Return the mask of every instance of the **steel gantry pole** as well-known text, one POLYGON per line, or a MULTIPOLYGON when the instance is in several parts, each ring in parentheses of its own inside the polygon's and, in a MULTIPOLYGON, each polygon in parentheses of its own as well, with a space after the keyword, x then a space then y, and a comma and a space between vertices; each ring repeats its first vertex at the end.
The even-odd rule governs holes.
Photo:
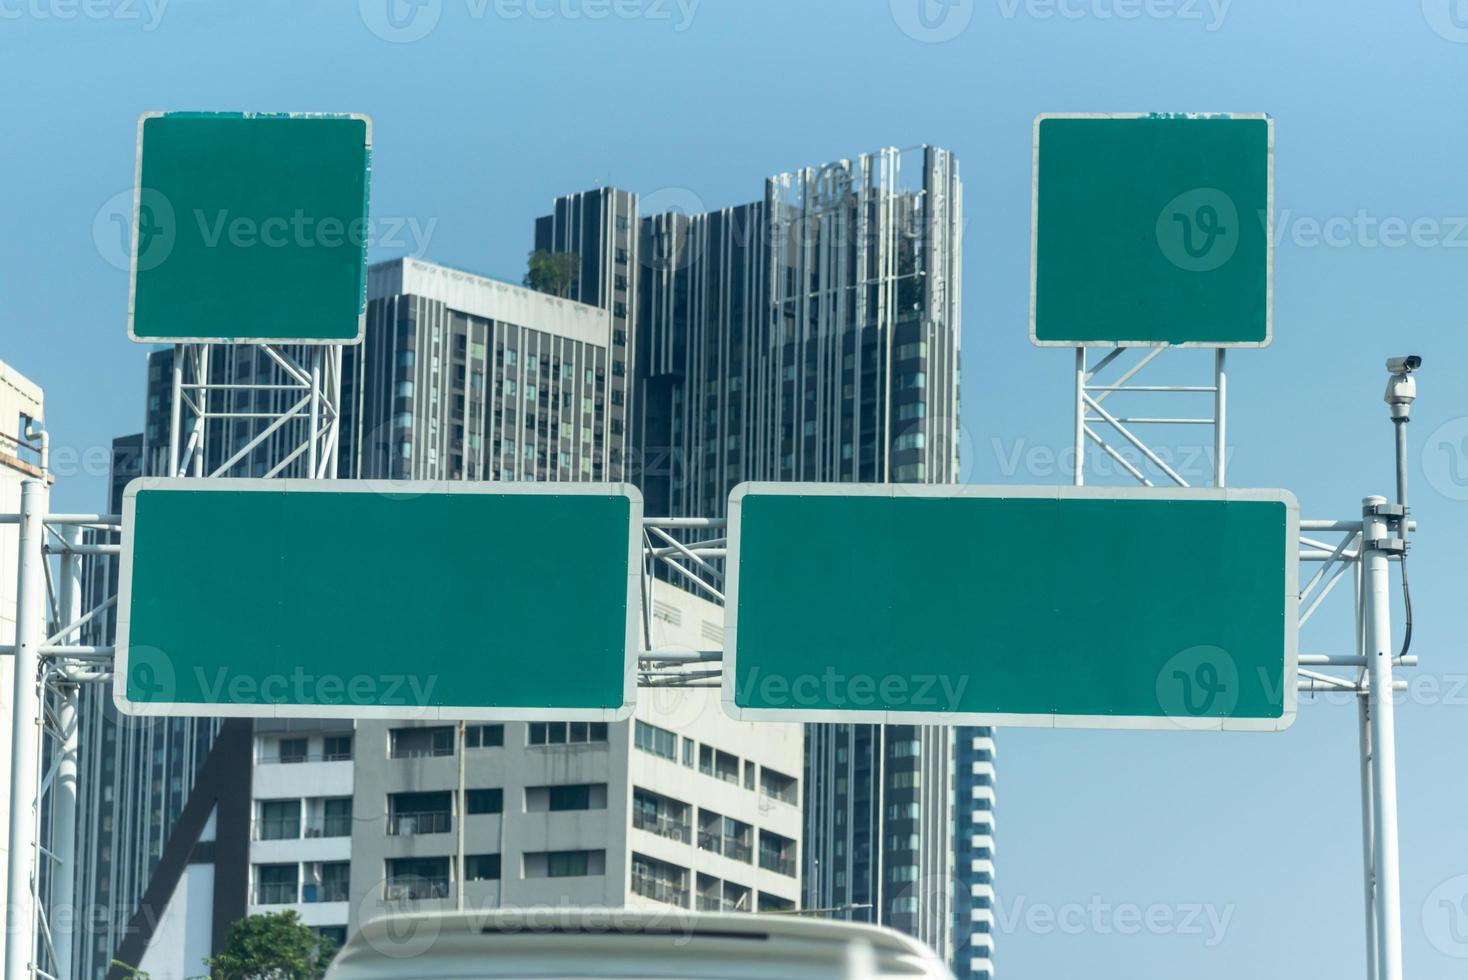
POLYGON ((1402 980, 1400 887, 1392 662, 1393 655, 1390 621, 1390 565, 1386 522, 1380 512, 1386 498, 1375 496, 1363 500, 1363 533, 1362 548, 1365 634, 1368 682, 1367 707, 1369 715, 1372 793, 1373 859, 1377 932, 1378 980, 1402 980))
POLYGON ((34 871, 40 711, 38 681, 40 650, 44 637, 45 601, 43 538, 47 495, 44 481, 29 480, 22 482, 19 521, 19 546, 13 687, 7 889, 8 914, 4 980, 28 980, 32 975, 36 930, 36 899, 33 887, 34 871))
MULTIPOLYGON (((73 932, 77 918, 74 904, 77 844, 77 804, 79 687, 76 683, 64 682, 56 685, 57 763, 51 794, 51 832, 49 845, 55 860, 47 919, 51 934, 54 971, 58 978, 71 977, 73 932)), ((58 595, 59 629, 71 626, 80 618, 82 601, 82 556, 77 550, 83 540, 83 529, 77 525, 66 525, 59 531, 67 548, 61 558, 58 595)), ((81 639, 73 634, 66 642, 77 644, 81 639)))

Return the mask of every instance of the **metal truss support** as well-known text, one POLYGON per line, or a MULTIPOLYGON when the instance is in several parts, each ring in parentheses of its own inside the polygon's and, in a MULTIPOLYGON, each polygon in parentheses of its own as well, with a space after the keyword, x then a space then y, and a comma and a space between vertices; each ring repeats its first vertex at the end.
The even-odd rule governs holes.
POLYGON ((1084 486, 1088 444, 1094 444, 1126 477, 1148 487, 1160 482, 1181 487, 1192 486, 1187 476, 1205 476, 1209 486, 1227 486, 1226 397, 1227 389, 1226 351, 1221 348, 1210 351, 1213 361, 1211 385, 1139 384, 1132 380, 1165 353, 1186 357, 1190 351, 1170 351, 1166 348, 1114 348, 1091 364, 1088 347, 1075 348, 1073 484, 1084 486), (1211 415, 1115 413, 1103 404, 1116 395, 1126 395, 1130 399, 1141 395, 1168 396, 1168 404, 1203 395, 1211 396, 1211 415), (1154 448, 1138 433, 1159 426, 1212 427, 1211 444, 1192 446, 1170 462, 1167 450, 1154 448), (1207 470, 1196 466, 1205 456, 1212 456, 1207 470), (1136 353, 1129 367, 1122 363, 1136 353))
POLYGON ((83 645, 83 629, 116 605, 112 598, 83 613, 82 563, 85 557, 117 554, 117 544, 83 542, 83 531, 116 532, 121 520, 112 514, 45 514, 46 486, 41 480, 23 484, 21 513, 0 515, 0 523, 20 525, 17 643, 0 649, 0 653, 15 656, 15 708, 12 731, 11 820, 7 875, 10 899, 4 980, 71 977, 76 922, 75 879, 77 844, 77 773, 79 684, 110 681, 112 648, 83 645))
POLYGON ((661 570, 680 585, 720 605, 724 603, 724 577, 722 562, 727 557, 726 520, 721 518, 676 518, 654 517, 643 520, 644 560, 642 581, 643 631, 643 655, 639 658, 638 683, 640 687, 718 687, 721 683, 722 651, 654 650, 652 584, 655 572, 661 570))
POLYGON ((265 343, 257 344, 176 344, 174 353, 168 474, 176 476, 215 477, 239 475, 329 478, 336 477, 341 416, 341 347, 333 345, 288 346, 265 343), (259 472, 238 472, 255 459, 267 459, 269 468, 259 472), (224 446, 211 455, 210 440, 223 437, 224 446), (238 370, 242 358, 254 359, 248 371, 238 370))

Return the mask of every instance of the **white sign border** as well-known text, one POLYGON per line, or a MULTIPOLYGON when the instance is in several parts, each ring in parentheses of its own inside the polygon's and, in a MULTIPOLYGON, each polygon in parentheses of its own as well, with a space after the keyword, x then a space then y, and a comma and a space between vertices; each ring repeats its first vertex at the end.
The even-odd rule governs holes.
POLYGON ((124 490, 116 625, 115 662, 112 689, 114 705, 125 715, 138 716, 471 721, 575 721, 618 722, 630 718, 636 705, 638 656, 640 651, 643 544, 643 498, 633 484, 580 482, 552 483, 443 481, 351 480, 308 480, 289 478, 187 478, 143 477, 132 480, 124 490), (424 495, 429 494, 527 494, 625 497, 629 503, 629 532, 626 621, 623 680, 623 703, 618 708, 508 708, 504 707, 257 704, 240 705, 203 702, 134 702, 127 698, 136 496, 147 490, 362 493, 424 495))
POLYGON ((1286 730, 1294 723, 1298 708, 1297 678, 1299 651, 1299 503, 1289 490, 1229 488, 1156 488, 926 484, 875 484, 746 482, 736 486, 730 494, 728 512, 722 700, 725 713, 734 720, 818 723, 913 724, 1078 729, 1276 732, 1286 730), (746 496, 759 495, 953 498, 957 497, 1116 500, 1240 500, 1284 503, 1286 507, 1284 708, 1281 718, 1214 718, 1151 716, 1027 714, 934 711, 854 710, 820 710, 800 708, 747 708, 736 704, 740 558, 742 503, 746 496))

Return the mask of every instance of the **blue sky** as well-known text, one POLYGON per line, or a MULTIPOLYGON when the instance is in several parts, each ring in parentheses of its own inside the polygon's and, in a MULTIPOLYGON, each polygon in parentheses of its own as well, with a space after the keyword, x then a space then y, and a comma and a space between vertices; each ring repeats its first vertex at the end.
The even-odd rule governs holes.
MULTIPOLYGON (((613 183, 675 205, 728 206, 758 197, 764 175, 889 145, 940 144, 959 154, 965 186, 963 409, 971 482, 1062 482, 1045 455, 1068 447, 1070 355, 1027 342, 1031 120, 1040 111, 1270 111, 1277 121, 1275 344, 1231 355, 1231 483, 1293 489, 1309 517, 1353 517, 1364 494, 1390 492, 1390 427, 1381 400, 1384 356, 1415 351, 1427 359, 1412 429, 1414 501, 1422 528, 1414 553, 1416 686, 1399 711, 1404 930, 1409 977, 1462 977, 1468 957, 1468 839, 1461 751, 1468 698, 1461 571, 1468 492, 1468 198, 1463 189, 1468 146, 1468 5, 1458 0, 1403 0, 1397 3, 1240 0, 960 0, 918 11, 917 1, 425 0, 388 14, 387 1, 0 0, 0 85, 6 91, 0 201, 0 356, 45 386, 53 445, 75 459, 54 493, 62 510, 100 506, 104 471, 89 452, 142 425, 144 350, 125 340, 127 281, 113 213, 132 185, 137 115, 151 109, 333 110, 373 115, 378 259, 407 252, 506 278, 520 275, 535 218, 555 194, 613 183)), ((1363 957, 1355 710, 1341 703, 1303 706, 1295 728, 1278 736, 1000 732, 997 958, 1004 977, 1149 980, 1360 975, 1363 957), (1136 931, 1122 905, 1163 910, 1136 931), (1036 907, 1070 917, 1051 927, 1036 907)), ((1306 630, 1305 650, 1340 650, 1349 640, 1349 606, 1340 598, 1306 630)), ((1172 355, 1186 372, 1207 369, 1185 355, 1172 355)))

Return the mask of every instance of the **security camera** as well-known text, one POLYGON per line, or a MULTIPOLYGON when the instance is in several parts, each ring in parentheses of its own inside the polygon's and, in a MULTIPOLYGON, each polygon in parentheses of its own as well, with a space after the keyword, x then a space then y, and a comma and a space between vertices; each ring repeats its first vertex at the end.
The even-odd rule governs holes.
POLYGON ((1422 364, 1422 357, 1415 355, 1388 358, 1387 363, 1387 370, 1394 375, 1408 374, 1420 368, 1422 364))

